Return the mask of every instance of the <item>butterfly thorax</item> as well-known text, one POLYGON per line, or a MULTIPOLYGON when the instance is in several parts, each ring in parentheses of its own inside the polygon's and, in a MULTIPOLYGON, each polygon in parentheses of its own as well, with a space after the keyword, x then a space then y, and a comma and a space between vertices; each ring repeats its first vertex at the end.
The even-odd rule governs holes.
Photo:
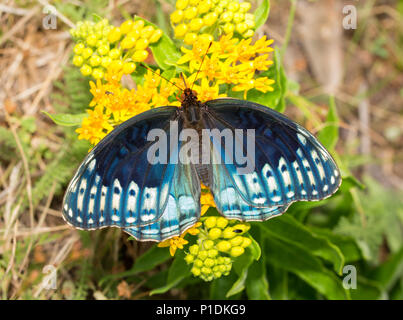
POLYGON ((181 98, 182 114, 185 123, 185 127, 191 127, 197 129, 196 127, 199 127, 201 120, 201 111, 202 103, 199 101, 195 92, 188 88, 186 88, 183 93, 181 98))

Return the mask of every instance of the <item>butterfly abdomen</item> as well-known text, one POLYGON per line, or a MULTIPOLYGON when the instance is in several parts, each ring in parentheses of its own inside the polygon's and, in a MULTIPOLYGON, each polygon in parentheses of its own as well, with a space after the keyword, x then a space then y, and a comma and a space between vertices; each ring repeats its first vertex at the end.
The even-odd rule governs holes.
POLYGON ((211 170, 209 167, 209 165, 203 164, 196 164, 195 167, 197 174, 200 180, 205 186, 210 187, 212 184, 212 180, 211 173, 210 175, 211 170))

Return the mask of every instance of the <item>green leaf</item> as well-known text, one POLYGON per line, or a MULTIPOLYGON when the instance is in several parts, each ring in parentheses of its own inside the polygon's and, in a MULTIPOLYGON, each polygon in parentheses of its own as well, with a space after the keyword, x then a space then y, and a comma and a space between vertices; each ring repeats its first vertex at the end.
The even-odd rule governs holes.
POLYGON ((339 118, 337 112, 335 100, 332 95, 329 99, 329 110, 327 115, 326 122, 323 129, 319 132, 318 137, 326 149, 333 150, 338 140, 339 135, 338 130, 339 122, 339 118))
POLYGON ((273 65, 269 67, 268 71, 263 72, 258 76, 263 77, 267 77, 271 79, 275 80, 275 82, 272 86, 274 90, 263 93, 255 89, 248 91, 247 98, 249 100, 269 107, 274 109, 279 112, 283 112, 285 108, 285 95, 287 91, 287 79, 281 61, 280 52, 277 46, 274 51, 273 60, 273 65))
POLYGON ((371 278, 375 280, 381 284, 384 289, 389 290, 395 283, 398 279, 402 277, 403 273, 403 246, 399 251, 389 257, 387 261, 372 272, 371 278))
POLYGON ((320 236, 326 238, 340 249, 345 259, 345 263, 354 262, 352 261, 357 261, 363 258, 363 256, 359 247, 353 238, 333 233, 331 230, 324 228, 310 227, 310 229, 315 235, 320 236))
POLYGON ((55 123, 62 126, 80 126, 84 118, 88 117, 88 113, 74 114, 69 114, 65 113, 55 114, 52 115, 45 111, 41 112, 45 114, 55 123))
POLYGON ((256 30, 263 25, 267 20, 269 15, 270 9, 270 0, 263 0, 254 13, 255 19, 255 28, 256 30))
POLYGON ((145 271, 154 269, 156 266, 170 259, 171 257, 169 252, 170 251, 165 248, 161 248, 155 245, 150 249, 138 258, 137 257, 136 261, 131 270, 134 273, 144 272, 145 271))
POLYGON ((334 273, 324 267, 320 260, 313 255, 309 247, 304 248, 284 241, 274 237, 268 237, 266 240, 267 247, 265 250, 266 256, 269 257, 268 262, 275 266, 286 270, 295 274, 328 299, 345 299, 349 298, 348 294, 343 287, 341 279, 337 278, 334 273))
POLYGON ((233 264, 233 268, 237 274, 238 278, 233 284, 229 291, 227 292, 226 297, 227 298, 239 293, 245 289, 245 282, 247 278, 248 273, 248 269, 254 260, 257 252, 255 250, 248 247, 245 251, 245 253, 236 259, 233 264))
MULTIPOLYGON (((179 59, 181 57, 181 53, 175 45, 173 41, 164 33, 163 33, 160 39, 155 43, 149 45, 153 54, 155 60, 160 68, 164 70, 176 65, 176 63, 179 59)), ((139 20, 143 20, 145 23, 145 25, 150 25, 157 29, 159 27, 140 17, 135 17, 134 21, 139 20)))
POLYGON ((283 216, 264 222, 256 224, 265 233, 267 238, 277 238, 293 246, 309 249, 312 254, 316 256, 324 259, 332 263, 335 271, 341 275, 344 262, 344 258, 339 248, 325 238, 316 235, 310 230, 290 215, 283 215, 283 216))
MULTIPOLYGON (((269 287, 266 275, 266 263, 264 255, 257 261, 253 262, 249 268, 247 277, 246 282, 246 289, 247 295, 250 300, 271 300, 269 293, 269 287)), ((262 246, 264 246, 264 241, 261 241, 262 246)))
POLYGON ((386 294, 382 289, 380 285, 374 281, 361 277, 358 277, 357 281, 357 285, 356 289, 349 289, 350 294, 352 300, 371 300, 384 299, 386 298, 386 294))
POLYGON ((340 188, 341 192, 345 193, 349 191, 351 189, 355 187, 356 187, 359 189, 363 190, 365 189, 365 185, 363 184, 354 177, 349 175, 350 176, 343 177, 341 186, 340 188))
POLYGON ((176 255, 174 260, 172 264, 169 269, 168 274, 167 280, 165 285, 159 288, 155 289, 150 292, 150 295, 161 294, 166 292, 177 285, 185 278, 190 275, 190 268, 186 263, 184 259, 184 255, 183 251, 179 251, 176 255))

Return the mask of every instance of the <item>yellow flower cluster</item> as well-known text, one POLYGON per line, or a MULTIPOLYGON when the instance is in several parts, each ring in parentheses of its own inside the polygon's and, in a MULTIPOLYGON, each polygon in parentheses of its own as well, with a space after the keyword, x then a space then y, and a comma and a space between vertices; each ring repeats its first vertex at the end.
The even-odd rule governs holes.
POLYGON ((174 28, 174 33, 176 38, 183 39, 186 44, 193 44, 199 38, 199 34, 211 33, 217 27, 226 34, 230 34, 236 32, 244 38, 252 37, 254 33, 255 21, 254 15, 248 12, 252 5, 248 2, 239 2, 239 0, 176 0, 176 10, 171 14, 170 18, 174 28))
POLYGON ((109 25, 108 19, 104 19, 96 23, 88 21, 82 22, 78 22, 76 28, 69 30, 77 43, 73 50, 75 54, 73 58, 73 64, 80 68, 81 73, 86 76, 90 75, 96 79, 103 79, 106 71, 110 67, 121 70, 126 74, 132 73, 136 68, 136 62, 144 61, 148 57, 148 53, 147 49, 149 44, 157 42, 162 35, 162 31, 151 26, 145 26, 145 22, 140 19, 135 21, 129 20, 122 23, 120 27, 116 27, 109 25))
POLYGON ((145 80, 143 85, 137 85, 137 89, 129 89, 122 87, 120 80, 124 72, 118 68, 109 68, 105 76, 106 84, 98 79, 95 84, 92 80, 90 83, 93 98, 89 106, 95 110, 87 109, 89 116, 83 120, 81 128, 76 130, 79 135, 78 139, 85 139, 95 146, 104 136, 112 130, 114 126, 119 124, 138 114, 158 106, 179 104, 178 101, 171 102, 167 99, 173 96, 177 88, 159 76, 159 70, 154 73, 150 71, 145 75, 145 80))
POLYGON ((201 79, 202 86, 198 89, 195 85, 195 90, 201 95, 200 99, 207 97, 209 98, 209 94, 219 97, 218 89, 221 84, 226 84, 231 85, 232 91, 243 91, 246 99, 247 92, 253 88, 262 92, 273 91, 272 85, 274 80, 264 77, 258 77, 257 72, 267 70, 269 66, 274 63, 269 58, 268 54, 274 50, 270 47, 274 40, 267 40, 265 35, 253 44, 251 39, 245 39, 239 40, 234 38, 229 34, 221 37, 219 41, 208 42, 208 41, 199 39, 195 41, 191 49, 183 47, 181 49, 184 54, 176 64, 180 64, 189 63, 189 70, 193 73, 189 78, 193 80, 201 79), (200 71, 196 79, 196 75, 199 68, 200 71), (208 93, 204 92, 208 87, 208 93))

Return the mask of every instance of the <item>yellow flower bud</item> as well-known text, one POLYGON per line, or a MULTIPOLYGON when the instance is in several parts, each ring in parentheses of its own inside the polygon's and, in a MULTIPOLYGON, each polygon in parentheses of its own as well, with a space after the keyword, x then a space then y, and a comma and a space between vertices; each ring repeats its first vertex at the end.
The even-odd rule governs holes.
POLYGON ((137 40, 138 39, 139 39, 141 34, 139 30, 137 29, 132 29, 127 35, 127 37, 131 37, 137 40))
POLYGON ((243 34, 248 28, 249 27, 245 24, 247 23, 238 23, 236 26, 236 31, 237 31, 241 34, 243 34))
POLYGON ((233 257, 237 257, 243 254, 245 250, 243 249, 245 248, 238 246, 236 246, 231 248, 230 255, 233 257))
POLYGON ((149 41, 150 43, 154 43, 158 41, 161 37, 163 33, 162 30, 158 29, 156 30, 154 30, 153 34, 150 36, 149 41))
POLYGON ((116 27, 109 32, 109 33, 107 38, 110 43, 112 43, 116 42, 120 40, 122 34, 120 28, 116 27))
POLYGON ((239 10, 240 6, 239 2, 235 1, 234 1, 230 3, 229 2, 228 8, 227 6, 228 10, 229 10, 233 12, 235 12, 239 10))
POLYGON ((187 33, 185 36, 184 40, 185 44, 192 45, 197 39, 197 34, 193 33, 187 33))
POLYGON ((203 19, 199 18, 195 18, 194 20, 193 18, 189 24, 191 30, 194 31, 198 31, 203 25, 203 19))
POLYGON ((101 58, 97 55, 92 55, 89 61, 91 66, 94 67, 95 67, 101 64, 101 58))
POLYGON ((220 7, 216 7, 215 9, 214 7, 214 11, 217 15, 221 15, 219 14, 223 13, 224 9, 220 7))
POLYGON ((173 12, 170 16, 171 22, 175 24, 176 24, 182 21, 184 17, 184 11, 182 10, 177 10, 173 12))
POLYGON ((238 235, 242 234, 246 232, 250 229, 250 225, 247 223, 239 223, 233 226, 233 228, 234 232, 238 234, 238 235))
POLYGON ((230 242, 225 240, 223 240, 219 242, 216 246, 217 249, 222 252, 228 252, 226 251, 230 250, 231 246, 230 242))
POLYGON ((215 258, 218 254, 218 250, 214 249, 210 249, 209 251, 208 249, 208 257, 213 258, 215 258))
POLYGON ((83 43, 79 43, 75 45, 73 49, 73 52, 77 55, 81 54, 85 48, 85 45, 83 43))
POLYGON ((102 57, 101 62, 101 66, 105 68, 106 68, 111 64, 112 60, 109 56, 104 56, 106 57, 102 57))
POLYGON ((185 24, 181 24, 177 26, 176 26, 174 30, 175 37, 180 38, 184 37, 184 36, 186 33, 188 29, 187 25, 185 24))
POLYGON ((199 268, 193 267, 191 270, 192 274, 195 276, 199 276, 201 274, 201 270, 199 268))
POLYGON ((247 2, 243 2, 239 4, 239 10, 240 12, 244 12, 244 13, 250 10, 251 6, 251 3, 247 2))
POLYGON ((198 259, 197 258, 194 262, 194 266, 198 267, 199 268, 203 267, 204 264, 202 260, 198 259))
POLYGON ((184 13, 186 19, 190 20, 194 18, 197 14, 197 8, 195 7, 190 7, 186 9, 184 13))
POLYGON ((132 62, 127 62, 123 64, 123 73, 126 74, 130 74, 135 71, 136 67, 136 64, 132 62))
POLYGON ((243 241, 243 237, 241 236, 237 236, 233 238, 230 241, 231 245, 234 246, 239 246, 241 245, 243 241))
POLYGON ((243 35, 244 38, 249 38, 253 36, 254 32, 254 31, 250 29, 246 31, 243 35))
POLYGON ((225 8, 226 8, 229 3, 229 0, 221 0, 220 2, 219 0, 218 7, 225 8))
POLYGON ((141 38, 142 39, 138 39, 135 44, 135 49, 138 50, 145 50, 148 46, 149 43, 147 39, 141 38))
POLYGON ((198 39, 203 42, 207 42, 209 43, 213 41, 214 39, 212 35, 208 34, 201 34, 198 39))
POLYGON ((210 216, 212 217, 208 217, 204 222, 204 225, 208 228, 212 228, 216 226, 216 224, 217 218, 214 216, 210 216))
POLYGON ((219 217, 218 219, 217 217, 217 221, 216 223, 217 227, 223 229, 227 226, 228 222, 228 220, 227 219, 223 217, 219 217))
POLYGON ((103 45, 99 47, 98 48, 97 50, 100 55, 107 55, 109 52, 109 46, 107 45, 103 45))
POLYGON ((197 254, 199 250, 199 246, 196 244, 189 247, 189 252, 194 255, 198 255, 197 254))
POLYGON ((93 69, 92 74, 92 75, 95 79, 99 79, 103 78, 104 74, 104 73, 101 69, 97 68, 95 69, 93 69))
POLYGON ((120 26, 120 30, 122 34, 126 34, 130 32, 133 27, 134 23, 134 21, 132 20, 127 20, 123 22, 120 26))
POLYGON ((235 29, 234 25, 231 23, 226 23, 223 28, 223 31, 227 34, 233 33, 235 29))
POLYGON ((245 24, 247 25, 249 29, 251 29, 255 27, 255 21, 253 20, 245 20, 245 24))
POLYGON ((130 36, 126 36, 121 42, 121 48, 124 49, 129 49, 133 48, 136 42, 136 40, 135 38, 130 36))
POLYGON ((224 229, 223 233, 223 237, 227 239, 233 238, 233 237, 237 235, 234 232, 232 227, 228 227, 224 229))
POLYGON ((132 32, 134 30, 142 31, 140 30, 144 27, 145 23, 144 20, 140 19, 139 19, 135 21, 132 28, 132 32))
POLYGON ((204 265, 207 267, 213 267, 215 264, 214 260, 210 258, 206 258, 205 262, 204 260, 204 265))
POLYGON ((75 55, 72 61, 72 62, 75 66, 79 67, 83 64, 84 60, 85 59, 81 56, 75 55))
POLYGON ((234 23, 239 23, 243 21, 244 21, 244 15, 243 13, 235 12, 233 16, 233 19, 234 23))
POLYGON ((245 248, 249 246, 250 244, 251 246, 252 241, 251 239, 247 237, 243 237, 243 241, 241 245, 244 249, 245 248))
POLYGON ((211 268, 207 267, 202 267, 201 270, 202 273, 207 275, 212 273, 212 272, 211 268))
POLYGON ((140 51, 135 51, 133 55, 132 54, 132 59, 136 62, 141 62, 145 60, 148 56, 148 51, 144 50, 138 50, 140 51))
POLYGON ((89 59, 87 58, 91 57, 94 52, 91 48, 85 48, 81 54, 82 55, 84 59, 89 59))
POLYGON ((211 12, 209 13, 203 17, 203 22, 206 26, 210 26, 214 24, 217 20, 218 16, 217 13, 213 12, 211 12))
POLYGON ((194 256, 190 254, 189 254, 187 255, 186 255, 184 259, 188 265, 189 264, 192 263, 194 260, 194 256))
POLYGON ((206 250, 202 250, 200 251, 199 251, 198 255, 198 259, 202 260, 203 262, 208 256, 208 252, 206 250))
POLYGON ((234 14, 234 13, 230 11, 226 11, 221 14, 220 19, 221 20, 224 22, 231 22, 233 18, 234 14))
POLYGON ((201 0, 189 0, 189 5, 194 6, 198 5, 200 1, 201 0))
POLYGON ((95 46, 98 40, 96 36, 93 34, 89 35, 86 39, 86 43, 90 46, 95 46))
POLYGON ((123 62, 120 60, 115 60, 110 63, 110 67, 115 70, 119 70, 123 68, 123 62))
POLYGON ((111 50, 110 49, 109 56, 110 58, 114 60, 115 59, 119 58, 121 54, 120 50, 116 48, 115 48, 111 50))
POLYGON ((209 0, 205 0, 201 2, 198 6, 198 10, 199 14, 203 14, 208 12, 210 10, 211 6, 211 1, 209 0))
POLYGON ((155 29, 151 26, 148 26, 144 27, 141 31, 141 36, 142 38, 147 39, 153 34, 154 30, 155 29))
POLYGON ((177 0, 176 4, 176 8, 180 10, 184 10, 188 5, 188 0, 177 0))
POLYGON ((222 234, 222 230, 219 228, 215 228, 217 227, 210 229, 208 235, 209 238, 213 240, 214 240, 218 239, 221 235, 222 234))
POLYGON ((214 245, 214 241, 207 239, 209 240, 204 240, 203 243, 203 247, 207 250, 211 249, 214 245))

